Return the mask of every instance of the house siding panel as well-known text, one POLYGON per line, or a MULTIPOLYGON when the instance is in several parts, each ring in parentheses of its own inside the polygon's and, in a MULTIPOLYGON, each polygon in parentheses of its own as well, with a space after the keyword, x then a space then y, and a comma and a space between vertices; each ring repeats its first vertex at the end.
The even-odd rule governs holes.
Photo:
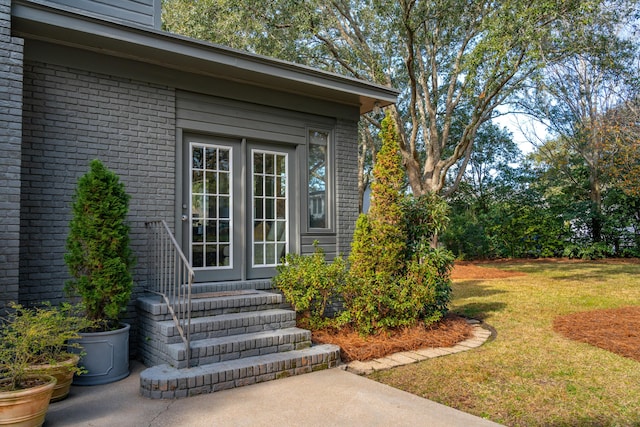
POLYGON ((335 120, 256 104, 180 91, 177 94, 177 123, 178 127, 191 131, 210 133, 227 136, 292 144, 306 144, 306 126, 313 125, 333 126, 335 120))
POLYGON ((0 154, 0 181, 2 185, 0 197, 0 261, 0 313, 10 301, 18 301, 19 291, 19 262, 18 251, 20 239, 20 174, 22 111, 22 93, 23 39, 11 37, 11 0, 0 0, 0 154))
POLYGON ((52 3, 90 12, 110 20, 116 19, 117 20, 153 28, 160 29, 160 0, 58 0, 48 0, 52 3))
POLYGON ((175 160, 175 91, 169 88, 58 66, 28 61, 25 65, 22 166, 22 198, 20 264, 20 302, 27 303, 48 300, 57 303, 63 296, 64 281, 69 278, 63 258, 72 198, 79 177, 88 171, 89 160, 97 158, 121 177, 131 198, 129 218, 132 248, 137 258, 137 265, 134 271, 135 291, 125 321, 131 321, 135 315, 133 303, 135 297, 143 288, 147 277, 145 251, 147 240, 144 224, 146 220, 160 218, 173 225, 174 219, 175 160))

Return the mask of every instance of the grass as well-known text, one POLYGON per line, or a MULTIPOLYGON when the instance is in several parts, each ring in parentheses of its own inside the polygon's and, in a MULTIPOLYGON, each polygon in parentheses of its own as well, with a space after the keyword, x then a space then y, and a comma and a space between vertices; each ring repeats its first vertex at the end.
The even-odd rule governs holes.
POLYGON ((582 311, 640 305, 640 264, 569 263, 559 262, 503 263, 486 266, 526 272, 528 276, 488 280, 462 280, 454 282, 454 297, 451 308, 453 312, 481 319, 496 329, 497 338, 474 350, 372 374, 372 379, 455 408, 510 426, 640 426, 640 363, 592 346, 568 340, 553 331, 552 324, 555 316, 582 311))

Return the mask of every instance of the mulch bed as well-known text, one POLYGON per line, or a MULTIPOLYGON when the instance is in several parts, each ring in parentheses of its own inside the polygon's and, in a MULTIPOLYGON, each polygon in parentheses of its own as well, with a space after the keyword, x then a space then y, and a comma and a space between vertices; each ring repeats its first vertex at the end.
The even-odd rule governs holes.
MULTIPOLYGON (((359 360, 363 361, 383 357, 396 352, 414 350, 432 347, 450 347, 470 337, 472 329, 463 318, 450 314, 443 320, 427 327, 420 325, 413 328, 405 328, 370 337, 362 338, 356 331, 345 329, 341 330, 327 329, 313 332, 312 336, 313 342, 338 344, 341 348, 341 356, 343 361, 359 360)), ((583 312, 557 317, 554 322, 554 330, 570 339, 584 342, 629 358, 640 361, 640 307, 627 307, 616 309, 583 312)), ((522 272, 508 271, 482 266, 482 263, 456 262, 451 277, 455 280, 474 280, 501 279, 527 275, 522 272)), ((601 263, 640 263, 638 259, 630 260, 602 260, 601 263)), ((537 262, 585 262, 580 260, 546 259, 537 262)), ((530 259, 521 262, 532 262, 530 259)), ((509 259, 510 263, 517 262, 509 259)))
POLYGON ((330 329, 325 329, 312 332, 312 338, 315 343, 326 343, 335 344, 341 347, 341 358, 344 363, 355 360, 364 361, 383 357, 397 352, 415 350, 433 347, 450 347, 470 337, 473 329, 464 318, 450 314, 437 323, 427 326, 420 324, 411 328, 403 328, 363 338, 354 329, 344 328, 340 330, 330 329))
POLYGON ((635 360, 640 361, 640 307, 625 307, 616 309, 598 310, 582 312, 557 317, 554 321, 554 330, 570 339, 590 344, 595 346, 635 360))

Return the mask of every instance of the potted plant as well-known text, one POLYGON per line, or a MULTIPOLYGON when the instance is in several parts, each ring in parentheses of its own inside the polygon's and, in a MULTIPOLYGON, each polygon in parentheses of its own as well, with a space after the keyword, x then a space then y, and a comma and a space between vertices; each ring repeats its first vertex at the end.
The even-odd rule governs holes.
POLYGON ((121 379, 129 375, 128 342, 130 325, 119 323, 120 317, 125 310, 133 289, 132 269, 134 261, 129 244, 129 227, 126 222, 130 197, 125 191, 124 185, 116 174, 108 169, 98 160, 90 161, 90 170, 80 178, 73 199, 69 234, 67 238, 65 260, 72 278, 65 285, 67 293, 80 296, 87 318, 99 326, 92 331, 83 332, 80 343, 85 353, 81 359, 80 365, 88 371, 76 377, 75 384, 80 385, 104 384, 121 379))
POLYGON ((2 327, 0 331, 0 425, 26 426, 41 426, 44 422, 50 399, 57 381, 53 376, 42 374, 32 373, 29 369, 29 364, 34 355, 29 344, 38 332, 38 328, 27 322, 16 321, 15 313, 2 320, 2 327))
POLYGON ((80 338, 80 331, 91 327, 91 323, 87 318, 76 316, 77 308, 65 302, 58 307, 53 307, 45 302, 42 307, 32 308, 26 308, 18 304, 10 304, 11 312, 8 323, 15 329, 29 332, 23 333, 21 345, 26 349, 25 353, 28 357, 28 371, 35 374, 46 374, 54 376, 57 382, 51 397, 51 403, 67 398, 74 374, 81 373, 82 369, 78 367, 79 356, 77 352, 80 347, 78 343, 71 341, 80 338))

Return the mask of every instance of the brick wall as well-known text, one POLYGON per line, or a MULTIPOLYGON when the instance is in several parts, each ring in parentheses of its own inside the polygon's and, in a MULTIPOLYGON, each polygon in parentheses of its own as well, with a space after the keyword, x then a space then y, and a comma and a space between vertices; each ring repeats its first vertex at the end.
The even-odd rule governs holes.
POLYGON ((19 251, 20 229, 20 172, 22 117, 22 77, 23 55, 23 39, 11 37, 11 0, 0 0, 0 164, 0 180, 2 187, 0 194, 0 260, 0 313, 9 301, 18 301, 19 251))
POLYGON ((338 253, 348 256, 355 226, 359 213, 358 209, 357 166, 358 141, 357 134, 357 123, 345 120, 339 120, 336 126, 336 151, 335 156, 337 177, 336 182, 337 204, 337 228, 338 234, 337 249, 338 253))
POLYGON ((134 320, 135 312, 133 302, 146 282, 145 251, 147 240, 144 225, 146 219, 162 218, 173 224, 175 181, 175 94, 172 89, 78 70, 27 61, 25 65, 23 126, 21 218, 20 229, 20 302, 28 303, 46 300, 56 303, 63 299, 63 284, 69 277, 63 260, 72 198, 78 178, 88 171, 89 160, 97 158, 119 175, 131 197, 129 217, 132 246, 138 261, 134 274, 136 288, 125 321, 134 320))

